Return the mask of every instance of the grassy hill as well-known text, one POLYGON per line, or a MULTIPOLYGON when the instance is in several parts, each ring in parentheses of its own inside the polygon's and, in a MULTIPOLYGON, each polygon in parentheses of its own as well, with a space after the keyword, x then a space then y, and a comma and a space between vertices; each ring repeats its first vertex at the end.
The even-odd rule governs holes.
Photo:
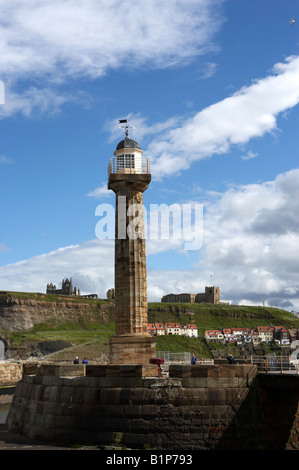
MULTIPOLYGON (((161 323, 172 322, 177 322, 181 324, 196 323, 199 335, 203 336, 206 329, 217 329, 233 327, 248 327, 253 328, 259 326, 274 325, 282 325, 288 328, 299 328, 299 320, 290 313, 282 309, 258 306, 217 305, 207 304, 166 303, 157 302, 148 304, 148 321, 161 323)), ((109 348, 109 338, 114 335, 115 329, 113 308, 110 317, 106 318, 105 322, 78 318, 76 322, 66 322, 65 319, 59 323, 47 322, 36 324, 31 330, 21 331, 15 331, 6 335, 6 339, 14 350, 21 353, 39 342, 61 340, 71 343, 75 349, 69 352, 72 358, 76 354, 96 359, 103 353, 107 353, 109 348)), ((209 349, 201 337, 197 339, 171 336, 157 337, 157 350, 175 352, 195 352, 198 357, 212 357, 209 349)), ((30 299, 61 302, 66 300, 56 295, 11 292, 12 296, 25 300, 30 299)), ((75 302, 92 303, 98 305, 106 303, 106 300, 69 298, 67 302, 75 302)), ((0 298, 8 293, 0 293, 0 298)), ((1 315, 0 317, 0 332, 1 330, 1 315)))
POLYGON ((291 328, 299 328, 299 320, 290 313, 282 309, 278 308, 257 306, 219 305, 208 304, 166 303, 149 303, 149 310, 148 314, 149 322, 159 322, 164 323, 170 321, 175 321, 181 323, 196 323, 199 333, 203 335, 206 329, 215 329, 241 327, 245 327, 254 328, 258 326, 276 325, 282 325, 291 328))

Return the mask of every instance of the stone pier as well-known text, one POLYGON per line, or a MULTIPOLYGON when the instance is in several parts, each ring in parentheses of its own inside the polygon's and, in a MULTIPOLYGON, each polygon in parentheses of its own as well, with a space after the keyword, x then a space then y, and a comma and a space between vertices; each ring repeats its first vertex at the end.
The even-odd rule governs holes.
POLYGON ((32 439, 64 444, 94 444, 103 449, 168 449, 185 450, 214 448, 231 420, 232 405, 236 410, 246 397, 251 383, 256 373, 256 369, 249 365, 205 366, 170 366, 169 377, 165 378, 153 377, 153 366, 135 365, 111 365, 107 366, 79 365, 39 365, 30 369, 25 367, 22 380, 18 383, 7 421, 8 428, 11 432, 20 433, 32 439))

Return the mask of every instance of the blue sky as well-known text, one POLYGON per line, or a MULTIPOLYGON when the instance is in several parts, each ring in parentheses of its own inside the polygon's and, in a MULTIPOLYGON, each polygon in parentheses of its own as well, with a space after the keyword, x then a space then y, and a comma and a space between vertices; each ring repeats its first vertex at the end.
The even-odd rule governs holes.
POLYGON ((0 77, 5 89, 5 103, 0 105, 0 290, 45 292, 48 281, 60 285, 62 278, 73 277, 73 283, 85 293, 96 292, 102 298, 113 284, 113 240, 97 240, 94 230, 98 221, 94 211, 99 204, 114 204, 114 194, 107 191, 107 165, 124 133, 117 121, 126 117, 134 128, 129 132, 151 159, 152 183, 144 195, 145 207, 151 204, 200 203, 204 206, 203 243, 200 250, 184 250, 184 240, 147 240, 148 300, 158 300, 168 292, 203 292, 205 285, 219 285, 222 300, 238 304, 263 304, 299 310, 298 208, 299 168, 298 162, 299 94, 299 4, 297 0, 183 0, 112 1, 89 0, 79 3, 72 0, 44 2, 40 1, 0 0, 0 77))

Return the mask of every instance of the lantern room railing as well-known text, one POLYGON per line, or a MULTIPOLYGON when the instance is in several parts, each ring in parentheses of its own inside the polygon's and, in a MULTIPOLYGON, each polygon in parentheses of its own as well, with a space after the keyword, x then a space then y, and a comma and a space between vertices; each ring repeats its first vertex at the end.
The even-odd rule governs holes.
POLYGON ((146 157, 139 156, 136 158, 129 158, 123 159, 119 156, 111 157, 108 167, 108 179, 111 174, 150 174, 150 158, 146 157))

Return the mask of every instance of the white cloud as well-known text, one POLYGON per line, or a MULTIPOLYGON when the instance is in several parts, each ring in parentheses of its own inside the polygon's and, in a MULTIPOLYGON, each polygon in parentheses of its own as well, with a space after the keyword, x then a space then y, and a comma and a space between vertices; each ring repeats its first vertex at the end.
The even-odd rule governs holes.
MULTIPOLYGON (((114 240, 106 239, 102 240, 94 239, 84 243, 60 248, 52 252, 36 256, 32 258, 4 266, 0 266, 0 280, 1 290, 33 292, 45 292, 47 283, 51 282, 57 286, 61 286, 62 279, 66 277, 72 277, 73 285, 81 289, 81 293, 97 293, 100 297, 105 298, 107 290, 114 285, 114 240)), ((173 249, 180 249, 183 241, 156 240, 147 242, 147 254, 149 255, 173 249)), ((6 249, 5 244, 0 244, 0 251, 6 249)))
MULTIPOLYGON (((41 78, 47 89, 77 78, 95 79, 101 77, 113 70, 144 67, 151 68, 164 68, 187 63, 195 57, 215 49, 213 40, 222 22, 221 0, 173 0, 169 2, 154 0, 143 2, 136 0, 87 0, 80 2, 74 0, 43 2, 36 0, 27 1, 15 0, 0 0, 0 60, 1 78, 5 83, 16 84, 20 80, 29 80, 33 88, 18 97, 13 95, 18 93, 16 87, 6 98, 6 115, 22 110, 28 116, 32 101, 28 95, 35 91, 34 104, 46 105, 38 92, 38 82, 41 78)), ((62 99, 58 92, 55 100, 62 99)))
POLYGON ((13 163, 13 159, 10 158, 5 156, 6 155, 0 155, 0 165, 3 164, 9 164, 13 163))
POLYGON ((247 154, 243 155, 242 154, 242 158, 241 156, 242 160, 250 160, 257 157, 258 155, 258 153, 255 153, 251 151, 248 151, 247 154))
POLYGON ((213 201, 207 209, 207 214, 204 223, 204 255, 198 266, 204 269, 208 269, 213 272, 227 298, 237 299, 244 298, 261 303, 262 299, 285 305, 294 302, 299 306, 299 287, 298 283, 299 261, 297 254, 299 243, 299 213, 298 194, 299 170, 295 169, 280 175, 275 180, 259 184, 254 184, 231 188, 220 197, 216 204, 213 201))
POLYGON ((182 270, 149 270, 148 275, 148 292, 152 299, 159 300, 165 293, 194 292, 203 292, 205 286, 213 284, 220 286, 222 300, 231 301, 238 304, 259 305, 265 304, 299 311, 299 285, 298 281, 299 267, 298 247, 299 243, 299 169, 295 169, 279 175, 275 180, 262 183, 231 187, 222 194, 206 195, 204 223, 203 246, 199 252, 189 252, 188 254, 195 268, 182 270))
POLYGON ((205 64, 203 68, 199 73, 198 79, 206 79, 211 77, 216 73, 217 65, 217 64, 213 62, 209 62, 205 64))
MULTIPOLYGON (((205 204, 203 247, 198 251, 184 251, 184 240, 146 240, 147 256, 165 253, 185 253, 190 260, 192 268, 160 270, 152 268, 148 269, 148 300, 159 300, 164 294, 172 292, 203 292, 205 285, 220 285, 222 300, 230 300, 234 303, 266 304, 299 310, 299 285, 298 281, 299 267, 298 249, 299 243, 299 169, 295 169, 279 175, 275 180, 262 183, 232 187, 222 194, 213 195, 205 204)), ((104 296, 113 283, 114 269, 114 240, 92 240, 83 244, 62 248, 56 251, 24 261, 6 266, 0 267, 0 279, 1 289, 44 292, 48 282, 53 282, 59 285, 63 277, 72 277, 75 285, 80 288, 80 282, 85 286, 86 291, 104 296)))
POLYGON ((107 182, 104 182, 100 187, 96 188, 88 193, 87 196, 90 197, 97 198, 95 199, 100 199, 104 197, 109 197, 114 194, 111 190, 109 190, 107 186, 107 182))
MULTIPOLYGON (((229 152, 232 145, 242 145, 248 143, 252 139, 277 130, 277 118, 279 114, 297 105, 299 101, 299 57, 293 56, 286 59, 284 63, 276 64, 273 69, 273 73, 265 78, 257 80, 251 85, 243 88, 231 96, 204 109, 185 121, 178 127, 173 127, 155 138, 144 153, 151 157, 151 172, 157 179, 168 175, 172 175, 190 167, 193 161, 229 152)), ((255 154, 247 154, 251 157, 255 154)))
MULTIPOLYGON (((121 117, 128 120, 129 128, 129 133, 131 132, 130 128, 133 128, 132 135, 134 132, 134 139, 142 141, 146 136, 160 134, 160 133, 173 128, 181 124, 182 118, 178 116, 171 117, 165 121, 156 123, 149 125, 147 122, 147 118, 143 117, 140 113, 132 114, 134 113, 130 113, 125 116, 121 117)), ((118 123, 118 119, 114 119, 111 121, 107 121, 104 126, 104 130, 110 134, 109 140, 114 143, 119 138, 123 138, 124 133, 121 126, 118 123)))
POLYGON ((21 113, 27 117, 45 112, 53 114, 59 112, 63 104, 70 101, 74 101, 76 98, 67 94, 62 94, 55 90, 48 88, 40 89, 35 87, 31 87, 20 92, 13 91, 13 87, 12 84, 6 87, 6 99, 4 104, 0 108, 0 117, 3 118, 8 117, 16 113, 21 113))
POLYGON ((114 243, 112 240, 92 240, 85 243, 64 247, 52 252, 5 266, 0 267, 0 278, 1 290, 40 292, 45 292, 47 283, 53 282, 57 287, 61 285, 62 279, 66 277, 72 277, 74 286, 81 288, 81 293, 98 293, 103 297, 108 289, 113 286, 114 268, 114 253, 113 255, 114 243), (78 281, 82 282, 84 278, 84 287, 78 281))
POLYGON ((4 243, 0 243, 0 252, 2 252, 9 251, 9 247, 5 244, 4 243))

